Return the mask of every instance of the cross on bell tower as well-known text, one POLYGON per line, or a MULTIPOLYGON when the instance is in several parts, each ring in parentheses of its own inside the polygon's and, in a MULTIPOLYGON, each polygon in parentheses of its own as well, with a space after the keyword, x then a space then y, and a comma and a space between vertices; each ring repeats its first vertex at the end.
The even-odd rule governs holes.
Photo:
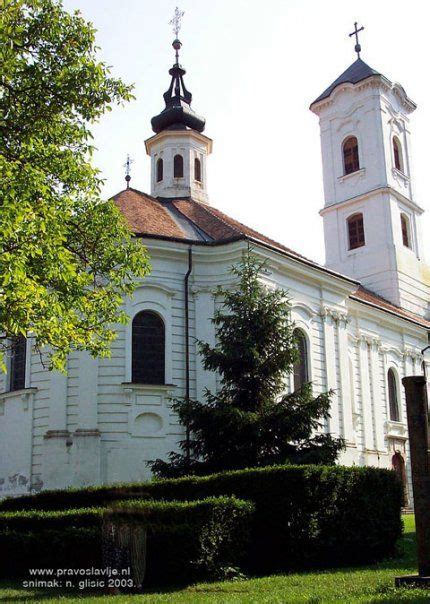
POLYGON ((358 33, 364 30, 364 26, 361 26, 358 30, 357 26, 358 24, 356 21, 354 24, 354 31, 349 34, 349 37, 355 36, 356 42, 355 47, 354 49, 357 54, 358 59, 360 59, 361 46, 359 42, 358 33))

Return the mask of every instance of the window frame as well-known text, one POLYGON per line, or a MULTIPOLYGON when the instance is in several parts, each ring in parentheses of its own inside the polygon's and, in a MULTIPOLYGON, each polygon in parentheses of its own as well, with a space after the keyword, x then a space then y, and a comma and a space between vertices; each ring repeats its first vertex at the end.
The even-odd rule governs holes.
POLYGON ((159 157, 156 162, 156 182, 158 183, 163 181, 164 175, 164 165, 163 158, 159 157))
POLYGON ((352 251, 365 246, 366 244, 366 240, 364 222, 364 212, 355 212, 346 218, 346 224, 348 247, 348 251, 352 251), (355 233, 351 233, 351 225, 355 224, 355 225, 359 224, 361 220, 361 226, 354 226, 355 233), (354 235, 356 238, 356 242, 353 242, 351 235, 354 235), (362 238, 359 237, 362 233, 362 238))
POLYGON ((398 136, 394 135, 392 139, 392 143, 393 161, 394 167, 403 174, 405 173, 404 171, 403 152, 401 143, 398 136))
POLYGON ((354 173, 359 171, 361 169, 360 160, 359 146, 358 139, 355 135, 349 135, 343 140, 342 145, 342 157, 343 175, 347 176, 354 173), (351 151, 352 159, 349 161, 347 161, 346 154, 346 145, 351 141, 355 141, 355 146, 351 147, 351 151), (349 165, 351 165, 351 169, 347 169, 349 165))
POLYGON ((386 378, 387 380, 388 408, 389 416, 389 420, 393 422, 401 422, 400 401, 398 383, 398 378, 397 373, 393 367, 388 367, 386 378))
POLYGON ((11 338, 10 343, 9 378, 8 391, 13 392, 25 389, 27 384, 27 357, 28 353, 27 348, 27 339, 23 336, 19 336, 11 338), (16 352, 19 346, 22 358, 21 358, 18 365, 19 373, 17 372, 16 357, 16 352))
POLYGON ((184 176, 184 159, 182 155, 178 153, 174 155, 173 162, 173 177, 176 178, 183 178, 184 176))
MULTIPOLYGON (((304 330, 300 327, 296 327, 292 332, 298 343, 299 338, 303 345, 303 354, 293 366, 293 384, 294 392, 301 388, 305 384, 310 382, 310 364, 309 359, 310 349, 308 336, 304 330), (303 365, 303 368, 298 365, 303 365)), ((301 351, 298 344, 299 356, 301 351)))
POLYGON ((409 249, 412 249, 411 225, 410 217, 404 212, 401 212, 400 217, 401 226, 402 240, 403 246, 409 249))
MULTIPOLYGON (((134 315, 131 324, 131 356, 130 360, 131 370, 130 376, 132 384, 155 386, 166 385, 166 324, 163 317, 156 311, 150 308, 143 308, 134 315), (136 327, 135 323, 137 318, 143 315, 148 315, 156 318, 158 322, 158 326, 162 328, 162 342, 160 346, 159 357, 156 361, 161 364, 157 368, 156 375, 159 371, 160 377, 156 379, 147 379, 140 377, 137 369, 135 363, 137 363, 136 356, 141 364, 145 356, 147 346, 145 342, 145 337, 148 338, 148 334, 141 334, 140 349, 136 349, 136 335, 135 331, 136 327)), ((140 368, 140 375, 144 375, 145 371, 149 371, 149 369, 140 368)))
POLYGON ((197 182, 202 183, 203 179, 202 178, 202 164, 201 160, 197 157, 195 157, 194 160, 194 178, 197 182))

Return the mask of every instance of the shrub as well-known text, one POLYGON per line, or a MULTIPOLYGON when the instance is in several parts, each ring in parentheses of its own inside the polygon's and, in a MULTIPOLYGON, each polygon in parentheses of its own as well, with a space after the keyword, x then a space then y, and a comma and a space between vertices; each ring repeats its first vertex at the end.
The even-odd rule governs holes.
POLYGON ((101 547, 102 509, 82 509, 76 510, 68 510, 57 512, 32 511, 0 513, 0 575, 6 578, 27 575, 30 568, 85 568, 101 566, 101 547))
POLYGON ((104 518, 109 527, 113 524, 118 529, 121 525, 132 531, 134 525, 145 526, 147 533, 145 586, 187 582, 211 578, 223 578, 233 569, 238 569, 248 544, 250 519, 254 509, 253 504, 233 497, 219 497, 190 502, 140 501, 131 501, 120 502, 104 513, 104 518))
POLYGON ((158 585, 221 577, 232 567, 238 567, 244 555, 249 535, 249 523, 254 507, 252 503, 239 500, 233 497, 220 497, 190 502, 166 502, 141 500, 117 502, 113 509, 86 509, 57 512, 8 512, 0 514, 0 572, 3 577, 27 576, 29 568, 103 568, 108 565, 103 558, 102 524, 108 522, 118 525, 137 525, 147 528, 147 552, 145 585, 158 585))
POLYGON ((209 496, 230 495, 253 502, 256 508, 251 527, 251 541, 245 566, 252 571, 264 572, 307 567, 371 562, 394 554, 396 542, 401 533, 401 508, 402 488, 393 471, 368 467, 314 466, 273 466, 262 468, 227 472, 208 476, 163 480, 148 483, 42 493, 33 497, 23 497, 3 502, 3 506, 63 508, 84 506, 89 504, 106 505, 116 499, 148 497, 167 500, 183 500, 203 499, 209 496))

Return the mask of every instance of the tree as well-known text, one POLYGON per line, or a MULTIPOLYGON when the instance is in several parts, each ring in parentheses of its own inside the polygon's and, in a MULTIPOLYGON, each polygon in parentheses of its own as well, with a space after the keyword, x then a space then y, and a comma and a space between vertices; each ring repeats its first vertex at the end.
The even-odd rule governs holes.
POLYGON ((105 355, 115 334, 110 325, 126 318, 120 307, 123 295, 132 292, 136 277, 143 277, 149 271, 146 251, 131 235, 114 203, 100 201, 101 178, 91 163, 92 146, 90 127, 106 110, 131 98, 131 88, 109 76, 109 69, 96 59, 95 30, 76 13, 68 14, 57 0, 3 0, 1 6, 0 42, 2 47, 2 72, 0 78, 0 176, 2 184, 0 196, 0 362, 10 338, 20 335, 32 336, 37 347, 49 346, 52 365, 61 368, 71 348, 88 350, 94 355, 105 355))
POLYGON ((174 408, 190 436, 180 443, 180 452, 170 452, 168 462, 159 459, 149 464, 157 476, 178 476, 186 474, 202 474, 225 470, 284 463, 334 463, 344 444, 342 439, 335 439, 328 433, 317 432, 328 417, 332 392, 314 396, 310 382, 291 394, 285 394, 285 376, 291 372, 298 355, 293 323, 290 317, 290 305, 285 291, 267 289, 261 281, 261 272, 264 265, 248 251, 239 265, 232 267, 232 273, 240 280, 235 290, 218 288, 217 294, 223 297, 223 305, 216 311, 213 321, 218 342, 214 347, 199 341, 199 348, 206 369, 220 372, 221 386, 217 393, 206 391, 204 402, 182 399, 174 400, 174 408))

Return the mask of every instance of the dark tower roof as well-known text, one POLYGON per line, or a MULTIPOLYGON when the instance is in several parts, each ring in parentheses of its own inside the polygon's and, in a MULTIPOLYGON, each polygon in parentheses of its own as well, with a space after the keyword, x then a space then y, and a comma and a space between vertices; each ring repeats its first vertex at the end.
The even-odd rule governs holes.
POLYGON ((186 72, 184 68, 179 64, 179 56, 178 52, 181 46, 181 43, 177 38, 172 45, 176 52, 176 62, 169 71, 171 78, 171 82, 168 90, 164 93, 165 109, 159 114, 153 117, 151 121, 152 128, 155 133, 165 130, 178 129, 178 130, 190 128, 199 132, 203 131, 205 127, 205 119, 195 113, 191 107, 192 94, 186 89, 183 78, 186 72))
POLYGON ((359 58, 352 64, 317 98, 313 101, 312 105, 330 96, 335 89, 337 87, 342 84, 347 83, 355 84, 372 76, 379 75, 383 75, 370 67, 362 60, 359 58))

